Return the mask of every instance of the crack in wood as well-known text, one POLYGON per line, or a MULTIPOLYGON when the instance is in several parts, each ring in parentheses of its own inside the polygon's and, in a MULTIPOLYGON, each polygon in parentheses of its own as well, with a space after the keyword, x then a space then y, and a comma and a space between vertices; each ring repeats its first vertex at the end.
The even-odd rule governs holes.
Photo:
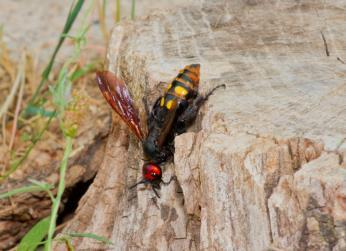
POLYGON ((337 60, 341 62, 343 64, 345 64, 345 62, 339 57, 337 57, 337 60))
POLYGON ((330 56, 330 52, 329 51, 327 42, 325 37, 322 31, 320 32, 321 34, 324 45, 327 58, 328 57, 330 56))

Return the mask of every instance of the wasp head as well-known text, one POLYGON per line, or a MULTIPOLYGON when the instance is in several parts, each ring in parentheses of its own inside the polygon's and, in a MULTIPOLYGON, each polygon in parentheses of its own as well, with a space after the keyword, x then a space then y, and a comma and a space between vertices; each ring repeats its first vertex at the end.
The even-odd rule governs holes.
POLYGON ((140 184, 150 184, 155 194, 159 199, 160 197, 156 189, 160 189, 160 184, 162 181, 162 171, 159 165, 152 163, 145 163, 142 170, 143 172, 143 179, 129 188, 131 189, 133 188, 140 184))
POLYGON ((162 171, 159 165, 152 163, 147 163, 143 165, 143 179, 145 180, 153 185, 158 186, 157 188, 159 188, 159 184, 161 181, 162 175, 162 171))

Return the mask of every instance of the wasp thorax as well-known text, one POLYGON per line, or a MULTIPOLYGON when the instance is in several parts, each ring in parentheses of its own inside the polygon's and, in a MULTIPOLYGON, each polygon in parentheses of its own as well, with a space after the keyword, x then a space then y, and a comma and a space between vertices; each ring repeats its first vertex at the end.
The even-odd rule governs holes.
MULTIPOLYGON (((150 134, 148 138, 142 142, 143 146, 143 151, 146 158, 155 163, 159 163, 163 162, 167 159, 166 152, 164 151, 159 151, 161 150, 158 146, 157 142, 153 136, 156 136, 156 132, 151 135, 150 134)), ((156 131, 159 132, 159 130, 156 131)))

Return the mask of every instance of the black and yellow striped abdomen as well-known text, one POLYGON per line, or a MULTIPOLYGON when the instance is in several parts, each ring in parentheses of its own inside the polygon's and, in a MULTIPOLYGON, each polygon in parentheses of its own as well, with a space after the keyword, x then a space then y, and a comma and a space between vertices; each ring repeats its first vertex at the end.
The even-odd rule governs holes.
POLYGON ((192 98, 197 94, 199 82, 200 66, 199 64, 193 64, 187 66, 179 72, 179 73, 176 77, 169 85, 166 92, 160 101, 160 106, 165 107, 169 110, 176 108, 182 100, 186 100, 192 98))
POLYGON ((181 70, 171 83, 169 84, 167 89, 163 96, 156 101, 152 111, 148 120, 148 127, 149 129, 147 138, 143 142, 143 150, 146 156, 154 162, 159 163, 166 160, 168 155, 170 155, 172 144, 176 133, 175 128, 178 117, 184 112, 191 102, 198 94, 199 76, 200 68, 200 64, 193 64, 187 66, 181 70))

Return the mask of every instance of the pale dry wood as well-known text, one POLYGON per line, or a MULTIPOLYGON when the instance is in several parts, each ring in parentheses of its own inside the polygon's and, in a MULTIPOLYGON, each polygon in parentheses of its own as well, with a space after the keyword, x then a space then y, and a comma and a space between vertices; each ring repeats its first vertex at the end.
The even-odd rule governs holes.
POLYGON ((346 250, 346 196, 345 143, 346 91, 345 78, 346 66, 342 61, 346 53, 345 1, 237 1, 212 4, 201 2, 193 6, 169 12, 157 13, 135 23, 124 23, 114 28, 108 53, 109 69, 120 74, 129 85, 136 100, 140 101, 144 93, 151 103, 159 96, 158 81, 170 81, 183 66, 192 63, 202 64, 200 89, 202 93, 219 84, 226 84, 226 90, 219 90, 208 101, 191 131, 177 137, 174 163, 164 165, 164 180, 177 174, 177 182, 161 189, 161 199, 156 199, 150 189, 138 188, 137 192, 128 189, 141 175, 141 146, 132 136, 129 141, 117 116, 112 135, 109 139, 102 168, 65 231, 90 232, 108 237, 116 245, 108 247, 89 239, 78 239, 73 242, 77 249, 146 250, 346 250))

